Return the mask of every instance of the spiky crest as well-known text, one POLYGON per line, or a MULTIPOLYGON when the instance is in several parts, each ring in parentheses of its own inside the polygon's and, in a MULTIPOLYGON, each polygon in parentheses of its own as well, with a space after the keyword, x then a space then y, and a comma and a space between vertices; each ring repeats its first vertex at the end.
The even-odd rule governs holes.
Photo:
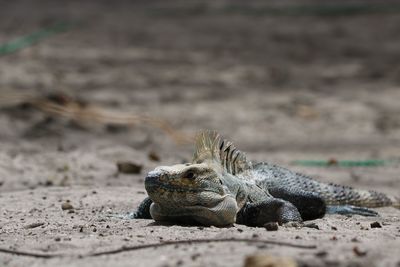
POLYGON ((220 154, 219 147, 220 138, 219 134, 215 131, 203 131, 198 134, 197 133, 195 144, 195 149, 193 157, 193 163, 201 163, 208 160, 212 160, 217 162, 218 163, 220 162, 219 155, 220 154))
POLYGON ((219 134, 215 131, 202 131, 197 135, 196 139, 195 150, 193 158, 193 163, 201 163, 207 161, 212 161, 220 165, 225 171, 234 175, 250 170, 252 166, 251 162, 247 160, 245 154, 237 149, 232 143, 226 140, 222 140, 219 134))

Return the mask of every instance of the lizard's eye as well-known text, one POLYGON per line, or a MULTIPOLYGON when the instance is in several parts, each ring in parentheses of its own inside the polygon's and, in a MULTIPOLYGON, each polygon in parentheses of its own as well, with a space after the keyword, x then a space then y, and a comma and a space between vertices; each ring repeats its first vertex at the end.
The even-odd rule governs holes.
POLYGON ((192 171, 188 171, 187 173, 186 171, 185 178, 190 179, 194 179, 195 177, 195 173, 192 171))

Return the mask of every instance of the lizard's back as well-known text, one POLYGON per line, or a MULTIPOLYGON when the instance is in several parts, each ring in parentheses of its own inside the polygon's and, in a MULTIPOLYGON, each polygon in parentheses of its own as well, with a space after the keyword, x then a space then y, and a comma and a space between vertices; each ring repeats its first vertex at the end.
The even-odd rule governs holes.
POLYGON ((323 183, 303 174, 297 173, 279 166, 267 163, 259 163, 254 166, 255 179, 257 184, 262 187, 267 189, 272 194, 277 191, 284 189, 288 189, 292 191, 304 191, 314 193, 322 197, 327 205, 352 205, 362 207, 375 207, 392 206, 400 208, 400 202, 398 198, 392 197, 382 193, 371 190, 365 190, 355 189, 351 187, 339 185, 332 183, 323 183))

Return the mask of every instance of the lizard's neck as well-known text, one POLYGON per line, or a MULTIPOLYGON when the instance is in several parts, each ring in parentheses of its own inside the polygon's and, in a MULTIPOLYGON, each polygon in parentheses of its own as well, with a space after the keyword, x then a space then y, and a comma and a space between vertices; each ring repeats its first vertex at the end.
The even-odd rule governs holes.
POLYGON ((261 188, 251 179, 246 179, 246 177, 241 177, 240 175, 236 176, 228 173, 224 173, 221 179, 226 191, 230 194, 236 199, 239 209, 243 207, 247 202, 255 202, 260 201, 264 198, 266 194, 265 190, 261 188))

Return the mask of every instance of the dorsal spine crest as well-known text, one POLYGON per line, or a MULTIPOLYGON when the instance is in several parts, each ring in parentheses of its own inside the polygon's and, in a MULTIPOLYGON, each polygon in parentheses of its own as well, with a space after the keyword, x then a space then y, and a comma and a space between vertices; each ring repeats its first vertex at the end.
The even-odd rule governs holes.
POLYGON ((248 161, 244 153, 239 150, 234 146, 232 142, 225 140, 221 139, 220 135, 215 131, 203 131, 198 134, 196 140, 196 145, 194 154, 193 159, 193 163, 199 163, 207 161, 213 161, 219 164, 226 172, 234 175, 239 174, 252 169, 252 165, 250 161, 248 161))

